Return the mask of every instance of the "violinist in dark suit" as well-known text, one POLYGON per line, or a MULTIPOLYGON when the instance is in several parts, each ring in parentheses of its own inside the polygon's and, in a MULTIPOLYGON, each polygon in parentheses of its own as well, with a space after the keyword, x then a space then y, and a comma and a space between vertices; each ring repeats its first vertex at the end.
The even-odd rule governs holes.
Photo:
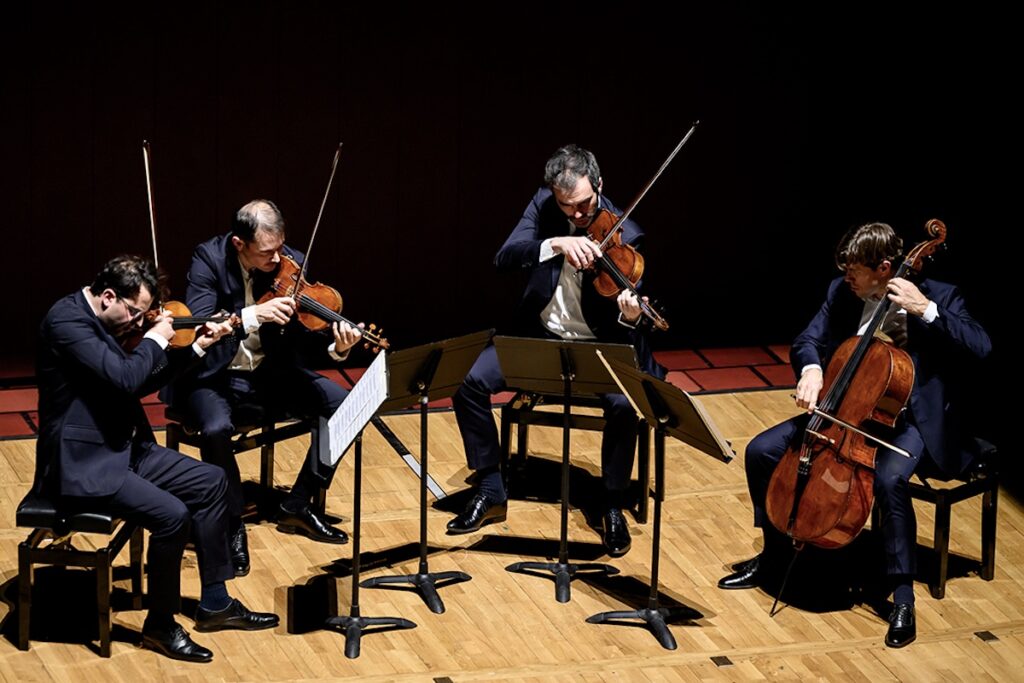
MULTIPOLYGON (((615 299, 603 297, 592 287, 593 271, 580 275, 576 272, 592 265, 600 253, 597 243, 587 237, 587 229, 601 210, 622 213, 601 193, 603 180, 594 154, 572 144, 558 149, 545 165, 544 186, 534 195, 519 222, 496 255, 495 264, 500 271, 527 270, 530 276, 518 313, 515 333, 522 336, 633 344, 644 370, 661 378, 663 371, 653 359, 646 338, 647 330, 638 300, 626 289, 615 299)), ((491 395, 506 389, 493 345, 482 353, 452 400, 470 468, 478 472, 479 489, 465 510, 448 524, 449 534, 474 532, 486 523, 506 519, 507 497, 498 467, 499 441, 491 409, 491 395)), ((629 550, 632 541, 622 512, 635 452, 637 419, 623 394, 603 395, 605 425, 602 446, 602 475, 606 494, 602 541, 611 556, 621 556, 629 550)), ((622 242, 639 248, 644 234, 636 223, 628 219, 622 226, 622 242)))
MULTIPOLYGON (((882 325, 882 332, 909 353, 916 371, 907 409, 885 440, 911 454, 908 458, 882 446, 876 451, 874 490, 876 504, 880 506, 887 566, 895 603, 885 642, 891 647, 902 647, 916 638, 913 580, 916 569, 916 520, 907 481, 920 465, 954 477, 971 463, 972 453, 968 446, 969 429, 962 423, 963 385, 972 366, 991 352, 991 339, 979 323, 972 318, 956 286, 924 278, 918 285, 895 276, 903 243, 888 224, 871 223, 852 230, 840 243, 835 262, 846 275, 831 282, 824 304, 808 326, 794 341, 789 355, 798 378, 796 405, 810 412, 816 406, 823 387, 823 369, 842 341, 864 329, 877 303, 886 295, 894 304, 882 325)), ((756 526, 762 528, 765 536, 764 552, 719 581, 720 589, 755 588, 764 569, 786 542, 785 537, 772 529, 764 507, 770 478, 787 447, 801 438, 809 416, 798 416, 757 435, 746 449, 746 471, 756 526)))
MULTIPOLYGON (((305 329, 294 319, 295 301, 289 296, 277 296, 258 304, 268 290, 284 254, 301 264, 304 255, 286 246, 284 217, 273 202, 255 199, 238 210, 229 233, 210 239, 196 247, 188 276, 186 303, 195 316, 206 316, 222 310, 240 314, 244 332, 208 353, 199 372, 173 384, 164 399, 187 414, 201 432, 201 459, 219 466, 227 473, 232 558, 237 576, 248 574, 250 565, 246 533, 241 519, 244 507, 240 474, 229 442, 234 431, 233 411, 240 403, 261 404, 272 414, 331 417, 348 392, 331 380, 308 368, 317 355, 341 361, 360 337, 360 330, 338 322, 333 327, 333 341, 305 329)), ((327 523, 309 504, 320 489, 329 487, 335 469, 319 463, 311 448, 304 464, 278 514, 278 529, 287 533, 299 533, 323 543, 346 543, 347 533, 327 523)))
MULTIPOLYGON (((157 445, 139 399, 159 386, 189 358, 174 358, 165 350, 174 334, 169 316, 157 315, 155 323, 130 354, 121 347, 118 337, 142 324, 142 314, 150 309, 158 285, 154 264, 138 257, 124 256, 108 261, 91 285, 56 302, 41 323, 37 368, 40 428, 37 450, 35 491, 55 499, 64 509, 104 511, 136 523, 150 531, 148 558, 149 612, 143 627, 143 644, 172 658, 202 662, 211 660, 212 652, 194 643, 173 618, 180 608, 180 567, 185 544, 191 538, 196 545, 202 589, 195 624, 199 632, 233 628, 250 630, 274 627, 278 622, 277 615, 251 612, 229 596, 224 582, 234 576, 229 557, 223 471, 157 445)), ((208 325, 191 348, 174 354, 201 355, 232 327, 226 323, 208 325)))

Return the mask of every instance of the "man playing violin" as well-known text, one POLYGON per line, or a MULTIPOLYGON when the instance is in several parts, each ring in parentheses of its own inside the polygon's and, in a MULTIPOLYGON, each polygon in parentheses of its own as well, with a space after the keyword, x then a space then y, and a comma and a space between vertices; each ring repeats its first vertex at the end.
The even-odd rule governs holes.
POLYGON ((37 369, 40 425, 34 491, 57 500, 59 506, 70 511, 103 511, 138 524, 151 532, 147 557, 149 612, 143 626, 143 645, 167 656, 188 661, 210 662, 212 651, 196 644, 173 618, 180 608, 180 570, 185 544, 191 538, 196 547, 201 581, 201 596, 194 623, 198 632, 231 629, 255 630, 274 627, 279 621, 275 614, 251 612, 228 594, 225 582, 234 576, 228 545, 225 476, 220 469, 157 445, 139 398, 155 390, 174 372, 187 370, 190 358, 193 365, 218 339, 232 330, 228 323, 208 324, 201 328, 192 348, 170 353, 165 350, 174 334, 170 318, 160 314, 132 352, 123 350, 119 337, 142 325, 143 314, 150 309, 159 286, 155 267, 151 261, 126 255, 109 261, 89 286, 54 303, 41 325, 37 369))
MULTIPOLYGON (((190 423, 199 427, 202 460, 221 466, 227 474, 232 556, 236 575, 247 575, 250 565, 246 533, 242 518, 244 506, 240 473, 231 446, 236 408, 244 404, 257 404, 274 416, 332 416, 348 391, 308 367, 319 358, 341 361, 360 338, 360 329, 335 322, 332 341, 293 322, 296 302, 290 296, 265 297, 284 254, 301 263, 304 255, 285 245, 285 222, 274 202, 255 199, 238 210, 230 232, 202 243, 195 249, 188 277, 186 304, 197 317, 223 310, 239 314, 244 332, 207 354, 199 374, 175 383, 168 402, 186 413, 190 423)), ((277 519, 279 531, 298 533, 320 542, 341 544, 348 541, 347 533, 327 523, 310 505, 315 496, 330 485, 335 469, 320 462, 311 448, 287 498, 281 503, 277 519)))
POLYGON ((823 369, 842 341, 863 330, 883 295, 894 303, 880 330, 911 356, 915 370, 914 383, 905 413, 884 440, 908 453, 908 457, 880 445, 875 456, 874 497, 881 510, 881 528, 894 604, 885 641, 889 647, 904 647, 916 638, 913 583, 916 566, 916 519, 907 482, 918 466, 951 477, 963 472, 973 457, 966 438, 970 433, 960 423, 958 390, 966 377, 965 368, 988 355, 992 346, 988 334, 970 315, 956 286, 928 279, 917 284, 894 276, 900 262, 902 242, 889 225, 873 222, 850 231, 839 244, 835 261, 844 275, 831 283, 823 306, 805 330, 794 341, 789 354, 797 376, 796 405, 808 412, 758 434, 746 448, 745 465, 755 524, 764 532, 764 548, 760 555, 735 567, 737 571, 719 580, 722 589, 744 589, 758 586, 770 563, 777 563, 789 541, 768 522, 765 501, 772 473, 790 444, 799 442, 823 390, 823 369))
MULTIPOLYGON (((646 341, 647 328, 637 298, 626 289, 615 299, 600 296, 591 284, 593 271, 578 272, 592 266, 601 253, 597 243, 587 236, 587 229, 601 210, 620 213, 602 193, 602 178, 593 153, 572 144, 561 148, 546 162, 544 181, 494 260, 500 271, 529 270, 529 280, 520 305, 515 334, 532 337, 634 344, 643 370, 662 378, 664 371, 654 361, 646 341)), ((504 520, 507 513, 507 496, 499 469, 499 440, 491 410, 491 396, 506 388, 493 345, 483 351, 452 400, 470 469, 477 471, 478 489, 465 510, 447 524, 449 534, 472 533, 488 522, 504 520)), ((601 459, 605 493, 602 541, 611 556, 625 555, 632 542, 622 509, 625 505, 637 438, 637 418, 626 398, 620 394, 602 396, 605 421, 601 459)), ((622 242, 638 248, 644 235, 637 223, 627 219, 622 228, 622 242)))

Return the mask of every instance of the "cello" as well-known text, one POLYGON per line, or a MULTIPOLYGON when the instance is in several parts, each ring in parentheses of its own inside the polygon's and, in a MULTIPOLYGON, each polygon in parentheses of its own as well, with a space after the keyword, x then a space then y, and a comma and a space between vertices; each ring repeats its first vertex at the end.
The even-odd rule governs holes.
MULTIPOLYGON (((875 455, 879 444, 909 458, 908 453, 869 433, 870 422, 892 428, 907 404, 914 384, 914 364, 907 352, 876 336, 886 315, 894 304, 884 295, 877 305, 863 333, 842 343, 831 358, 824 376, 825 392, 808 423, 801 439, 785 452, 770 480, 766 502, 767 514, 774 527, 791 538, 798 552, 807 543, 824 548, 837 548, 848 544, 862 529, 872 509, 875 455)), ((924 226, 931 238, 916 245, 902 262, 894 276, 902 278, 921 269, 923 259, 932 254, 946 239, 946 227, 940 220, 932 219, 924 226)))

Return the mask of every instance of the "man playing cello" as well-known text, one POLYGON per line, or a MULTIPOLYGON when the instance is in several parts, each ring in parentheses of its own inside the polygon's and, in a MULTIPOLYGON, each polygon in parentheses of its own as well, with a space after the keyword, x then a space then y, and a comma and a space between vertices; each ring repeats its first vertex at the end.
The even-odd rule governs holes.
MULTIPOLYGON (((910 456, 879 446, 875 458, 874 494, 881 511, 881 531, 887 559, 887 571, 895 605, 891 613, 885 643, 891 647, 904 647, 916 638, 913 584, 915 570, 916 522, 908 481, 919 466, 955 477, 971 463, 972 454, 965 446, 969 431, 961 424, 957 400, 965 366, 988 355, 992 346, 987 332, 971 317, 956 286, 928 279, 916 284, 895 275, 902 250, 902 241, 888 224, 870 223, 850 231, 841 241, 836 253, 836 264, 845 275, 832 281, 824 304, 805 330, 795 339, 789 355, 798 378, 796 405, 809 413, 815 409, 823 390, 823 369, 840 344, 852 334, 862 333, 883 295, 895 304, 882 322, 881 331, 910 354, 916 374, 906 410, 885 439, 910 456)), ((756 436, 746 448, 745 466, 756 526, 764 532, 764 549, 758 556, 737 566, 737 571, 719 580, 722 589, 755 588, 788 539, 768 522, 766 498, 772 473, 789 446, 802 440, 810 415, 805 414, 781 423, 756 436)))

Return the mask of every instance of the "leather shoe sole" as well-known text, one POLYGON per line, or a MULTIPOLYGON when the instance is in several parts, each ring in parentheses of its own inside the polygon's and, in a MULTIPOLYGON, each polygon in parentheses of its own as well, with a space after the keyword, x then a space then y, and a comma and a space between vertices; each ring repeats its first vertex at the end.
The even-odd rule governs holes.
POLYGON ((315 541, 320 542, 334 544, 344 544, 348 543, 349 539, 348 535, 343 531, 339 530, 340 535, 336 536, 331 536, 323 535, 309 529, 304 526, 278 523, 277 530, 283 533, 302 535, 315 541))

